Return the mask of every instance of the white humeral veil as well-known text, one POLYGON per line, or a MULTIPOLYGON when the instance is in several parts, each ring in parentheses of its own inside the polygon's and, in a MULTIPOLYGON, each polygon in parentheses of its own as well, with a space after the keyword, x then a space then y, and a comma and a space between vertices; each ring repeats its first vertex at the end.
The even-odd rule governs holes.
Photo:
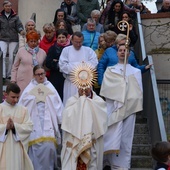
POLYGON ((63 145, 61 157, 62 163, 62 170, 76 170, 77 164, 77 158, 80 156, 83 162, 87 164, 88 170, 102 170, 103 166, 103 136, 107 129, 107 122, 106 103, 99 97, 93 92, 93 99, 84 96, 78 97, 80 96, 76 95, 70 98, 67 103, 63 113, 62 129, 64 130, 63 145))
POLYGON ((114 156, 114 160, 111 160, 112 164, 116 164, 121 167, 129 167, 130 165, 131 150, 133 137, 134 133, 135 117, 135 113, 143 109, 143 99, 141 74, 140 70, 135 68, 128 64, 126 64, 126 74, 123 78, 123 64, 118 64, 114 66, 108 67, 105 73, 101 88, 100 95, 106 98, 108 117, 108 129, 104 137, 104 150, 105 154, 117 153, 119 158, 123 155, 121 160, 127 159, 124 163, 122 160, 120 165, 116 163, 117 156, 114 156), (126 144, 125 148, 129 147, 128 151, 120 153, 121 151, 120 147, 121 147, 123 138, 125 133, 129 134, 130 137, 126 139, 126 144))

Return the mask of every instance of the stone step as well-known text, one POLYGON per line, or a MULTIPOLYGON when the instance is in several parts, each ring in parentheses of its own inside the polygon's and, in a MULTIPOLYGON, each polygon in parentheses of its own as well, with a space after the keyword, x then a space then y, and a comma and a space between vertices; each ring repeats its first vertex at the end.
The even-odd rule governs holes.
POLYGON ((136 123, 135 125, 135 129, 134 134, 148 134, 149 136, 149 132, 147 124, 140 124, 136 123))
MULTIPOLYGON (((153 168, 132 168, 129 170, 153 170, 153 168)), ((112 169, 108 166, 103 169, 104 170, 110 170, 112 169)))
POLYGON ((131 170, 153 170, 153 168, 131 168, 131 170))
POLYGON ((106 166, 102 169, 105 170, 111 170, 110 166, 106 166))
POLYGON ((143 112, 142 111, 137 113, 136 114, 136 123, 141 123, 139 124, 145 123, 146 124, 147 123, 147 119, 143 117, 143 112))
POLYGON ((142 117, 143 116, 139 116, 139 118, 137 115, 136 120, 136 124, 147 124, 147 119, 142 117))
POLYGON ((150 144, 151 142, 150 136, 147 134, 141 134, 143 135, 139 134, 134 134, 133 143, 134 144, 150 144))
POLYGON ((151 150, 151 145, 147 144, 148 145, 140 144, 133 144, 132 151, 132 155, 139 156, 139 155, 142 156, 151 156, 150 152, 151 150))
MULTIPOLYGON (((154 170, 151 168, 132 168, 129 170, 154 170)), ((103 169, 104 170, 110 170, 112 169, 108 166, 103 169)))
POLYGON ((138 115, 137 113, 135 128, 133 143, 132 150, 131 166, 133 170, 149 170, 153 169, 153 160, 150 153, 151 147, 151 139, 149 133, 149 131, 147 123, 147 119, 145 117, 144 119, 141 111, 138 115))
POLYGON ((151 156, 133 156, 132 154, 131 163, 131 167, 134 168, 142 169, 143 168, 149 168, 149 169, 153 167, 153 160, 151 156))

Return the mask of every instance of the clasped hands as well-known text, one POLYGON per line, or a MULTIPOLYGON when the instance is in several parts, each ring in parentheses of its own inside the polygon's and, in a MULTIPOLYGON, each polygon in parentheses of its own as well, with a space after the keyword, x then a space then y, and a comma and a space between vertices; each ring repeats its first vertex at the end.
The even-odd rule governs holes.
POLYGON ((14 124, 12 119, 10 117, 7 122, 7 124, 6 129, 8 130, 12 129, 10 130, 14 129, 14 124))

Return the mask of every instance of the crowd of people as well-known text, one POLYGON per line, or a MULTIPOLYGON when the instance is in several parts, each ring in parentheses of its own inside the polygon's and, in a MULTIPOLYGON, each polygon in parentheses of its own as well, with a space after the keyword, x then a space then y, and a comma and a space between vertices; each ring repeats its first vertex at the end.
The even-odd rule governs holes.
MULTIPOLYGON (((53 23, 46 23, 42 26, 44 34, 42 37, 40 31, 36 30, 36 24, 32 19, 26 20, 25 29, 18 16, 12 8, 12 3, 9 1, 3 1, 3 9, 0 16, 0 47, 3 53, 3 80, 7 79, 11 80, 6 89, 4 102, 0 106, 0 169, 9 170, 13 169, 22 170, 53 170, 57 169, 68 170, 102 170, 105 165, 109 165, 112 170, 117 169, 121 169, 126 170, 130 169, 131 154, 136 112, 141 111, 143 98, 141 74, 149 70, 152 65, 139 65, 136 58, 136 54, 134 48, 138 38, 137 32, 135 26, 136 12, 146 14, 151 12, 138 0, 132 0, 124 2, 120 0, 108 0, 105 8, 101 11, 97 0, 78 0, 76 3, 71 0, 64 0, 61 4, 60 8, 56 10, 53 23), (73 73, 74 69, 78 68, 81 63, 85 63, 97 71, 97 82, 79 87, 74 84, 71 77, 73 73), (120 29, 119 22, 121 21, 128 25, 128 29, 120 29), (19 47, 15 59, 13 57, 13 51, 19 43, 19 47), (9 52, 9 63, 7 68, 6 64, 6 56, 9 52)), ((83 70, 79 75, 85 81, 88 74, 83 70)), ((164 6, 161 8, 167 8, 167 2, 163 2, 164 6)))

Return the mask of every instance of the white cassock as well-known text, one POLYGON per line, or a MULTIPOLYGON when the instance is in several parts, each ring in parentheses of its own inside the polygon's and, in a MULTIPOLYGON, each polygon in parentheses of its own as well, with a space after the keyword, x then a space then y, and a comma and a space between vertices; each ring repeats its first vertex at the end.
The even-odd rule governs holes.
POLYGON ((78 50, 77 50, 72 46, 68 46, 70 47, 65 47, 62 52, 60 56, 59 63, 60 70, 63 74, 66 79, 65 80, 64 85, 64 89, 63 104, 65 105, 68 98, 76 94, 78 90, 76 86, 70 81, 70 74, 73 69, 83 61, 87 63, 90 63, 95 69, 96 65, 97 67, 98 61, 96 54, 91 48, 83 46, 78 50))
POLYGON ((108 67, 105 73, 101 88, 100 95, 106 98, 108 117, 108 130, 104 137, 104 149, 106 156, 112 167, 112 169, 117 169, 121 168, 128 169, 130 168, 131 154, 132 144, 134 133, 134 129, 136 117, 135 113, 143 109, 143 93, 142 84, 141 71, 138 69, 133 67, 129 64, 126 64, 126 74, 124 79, 123 74, 124 65, 119 63, 114 66, 108 67))
POLYGON ((77 160, 79 156, 87 166, 88 170, 103 170, 103 136, 107 129, 107 113, 106 104, 103 99, 98 96, 94 93, 92 99, 88 97, 83 96, 79 97, 78 95, 73 96, 67 101, 66 106, 63 112, 62 128, 64 132, 63 139, 63 145, 61 157, 62 165, 62 170, 76 170, 77 166, 77 160))
POLYGON ((0 106, 0 170, 33 170, 33 166, 31 161, 27 153, 28 149, 28 147, 29 137, 32 130, 33 125, 27 110, 26 108, 17 104, 13 106, 4 101, 0 106), (7 122, 10 117, 13 120, 15 128, 15 133, 12 132, 12 130, 8 130, 7 134, 6 131, 7 122))
POLYGON ((58 126, 58 124, 61 124, 63 105, 61 100, 56 90, 50 82, 46 80, 43 84, 39 84, 33 79, 25 89, 22 94, 20 98, 19 103, 28 108, 28 111, 33 122, 34 123, 33 130, 30 136, 29 145, 29 155, 33 163, 34 167, 34 169, 39 170, 53 170, 56 166, 57 168, 57 156, 56 149, 57 145, 61 143, 61 138, 58 126))

